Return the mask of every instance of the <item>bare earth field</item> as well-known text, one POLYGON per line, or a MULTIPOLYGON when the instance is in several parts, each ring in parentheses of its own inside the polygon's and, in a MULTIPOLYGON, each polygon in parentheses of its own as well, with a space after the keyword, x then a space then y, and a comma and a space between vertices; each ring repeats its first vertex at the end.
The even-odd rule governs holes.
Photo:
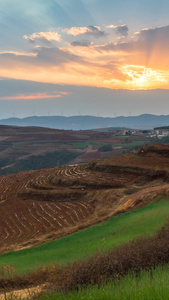
POLYGON ((132 154, 127 154, 120 157, 108 158, 92 161, 85 165, 77 165, 23 172, 17 174, 5 175, 0 177, 0 251, 1 253, 11 250, 17 250, 37 245, 56 238, 60 237, 105 220, 111 216, 121 212, 141 207, 145 205, 161 194, 169 194, 169 146, 157 145, 142 147, 138 153, 132 154))
POLYGON ((6 126, 0 125, 0 173, 1 175, 5 174, 16 173, 20 171, 45 168, 50 165, 50 167, 69 164, 86 163, 90 160, 100 158, 120 155, 125 152, 126 153, 139 146, 154 141, 153 139, 145 135, 124 137, 120 135, 122 133, 116 131, 108 132, 83 131, 63 130, 35 127, 28 127, 6 126), (100 151, 100 147, 104 145, 110 145, 113 147, 108 151, 100 151), (47 157, 44 156, 48 154, 52 154, 56 156, 56 159, 51 160, 47 157), (67 153, 69 153, 68 157, 57 158, 58 152, 60 156, 67 153), (40 161, 37 166, 32 162, 32 158, 36 157, 36 161, 40 161))

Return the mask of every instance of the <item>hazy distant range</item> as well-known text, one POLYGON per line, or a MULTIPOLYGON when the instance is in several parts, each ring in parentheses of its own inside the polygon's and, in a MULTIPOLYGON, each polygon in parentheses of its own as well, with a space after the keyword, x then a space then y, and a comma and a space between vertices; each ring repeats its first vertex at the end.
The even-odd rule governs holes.
POLYGON ((68 117, 60 116, 33 116, 20 119, 21 118, 12 118, 4 119, 0 120, 0 125, 28 126, 35 126, 69 130, 69 129, 76 130, 83 130, 103 128, 112 127, 121 127, 147 129, 151 129, 158 126, 169 126, 169 115, 161 115, 143 114, 139 116, 130 116, 126 117, 122 116, 111 118, 107 117, 85 116, 72 116, 68 117))

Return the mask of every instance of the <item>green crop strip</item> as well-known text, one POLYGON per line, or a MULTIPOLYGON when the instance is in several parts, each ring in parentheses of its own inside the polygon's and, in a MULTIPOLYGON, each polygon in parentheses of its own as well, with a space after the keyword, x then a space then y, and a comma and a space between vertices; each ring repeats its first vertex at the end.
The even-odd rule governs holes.
POLYGON ((168 217, 169 205, 169 201, 166 199, 151 203, 144 208, 122 214, 115 217, 111 217, 108 221, 91 227, 81 231, 59 239, 51 242, 46 243, 40 246, 15 252, 11 252, 0 255, 0 266, 13 265, 16 271, 21 274, 26 273, 31 269, 55 263, 59 263, 64 264, 71 263, 75 260, 86 259, 98 251, 102 251, 106 252, 114 247, 130 241, 139 236, 152 235, 164 225, 168 217))

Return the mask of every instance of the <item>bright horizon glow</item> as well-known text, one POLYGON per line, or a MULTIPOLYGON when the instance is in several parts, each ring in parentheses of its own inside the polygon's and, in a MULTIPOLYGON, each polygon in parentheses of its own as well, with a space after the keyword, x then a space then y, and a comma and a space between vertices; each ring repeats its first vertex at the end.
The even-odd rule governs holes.
POLYGON ((150 68, 146 68, 145 66, 127 65, 128 66, 124 66, 121 68, 123 73, 128 76, 127 82, 125 83, 131 87, 132 85, 134 89, 147 88, 147 89, 151 88, 152 90, 153 86, 155 88, 160 87, 161 84, 165 84, 168 83, 169 73, 169 72, 163 72, 159 70, 154 70, 150 68))
POLYGON ((1 23, 0 30, 1 41, 0 46, 0 114, 10 114, 4 103, 11 101, 14 108, 15 101, 17 106, 16 113, 23 115, 36 109, 38 115, 51 109, 57 113, 65 110, 65 114, 87 114, 91 111, 95 114, 112 115, 117 114, 128 115, 130 110, 135 114, 147 112, 162 113, 169 109, 167 91, 169 87, 169 21, 168 17, 169 5, 169 0, 156 1, 150 0, 113 1, 109 0, 71 0, 29 1, 17 0, 17 4, 11 0, 4 0, 0 6, 1 23), (152 89, 152 102, 146 97, 152 89), (135 96, 126 98, 129 90, 135 96), (143 97, 138 98, 141 92, 143 97), (163 98, 163 105, 160 103, 163 98), (126 92, 116 92, 121 90, 126 92))

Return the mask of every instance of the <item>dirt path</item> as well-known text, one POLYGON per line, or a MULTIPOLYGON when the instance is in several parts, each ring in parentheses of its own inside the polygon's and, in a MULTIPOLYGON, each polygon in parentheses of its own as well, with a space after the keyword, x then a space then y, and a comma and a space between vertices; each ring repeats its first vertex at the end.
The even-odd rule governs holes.
POLYGON ((156 194, 166 193, 164 192, 169 191, 169 185, 166 185, 162 186, 158 186, 146 188, 145 189, 135 193, 129 196, 125 196, 122 201, 122 202, 113 213, 110 214, 109 217, 113 215, 119 211, 124 210, 126 210, 133 206, 135 201, 140 198, 144 199, 144 196, 148 196, 150 194, 154 192, 159 192, 156 194))
POLYGON ((11 297, 14 297, 14 299, 27 299, 27 297, 32 297, 40 293, 45 288, 45 284, 44 284, 42 285, 41 285, 34 287, 18 290, 14 290, 10 292, 6 292, 0 293, 0 300, 5 300, 11 297))

